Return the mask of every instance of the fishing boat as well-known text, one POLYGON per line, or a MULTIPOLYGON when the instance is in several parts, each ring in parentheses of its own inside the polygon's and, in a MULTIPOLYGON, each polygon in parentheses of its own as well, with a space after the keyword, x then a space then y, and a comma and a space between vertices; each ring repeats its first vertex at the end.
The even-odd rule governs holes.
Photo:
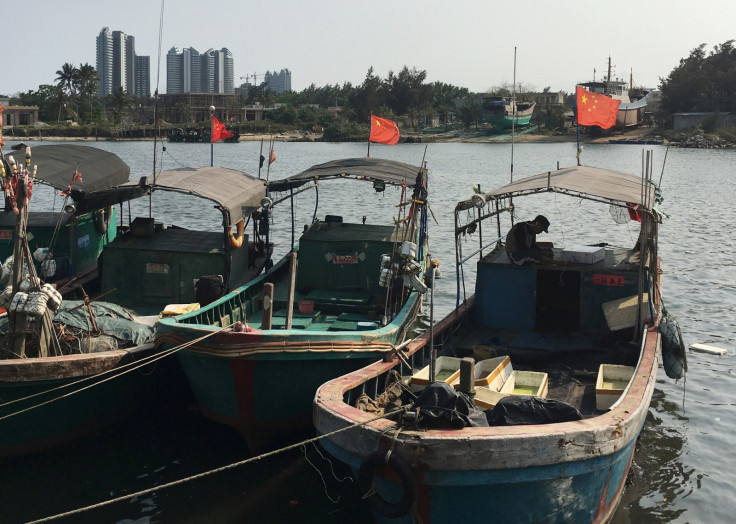
MULTIPOLYGON (((189 127, 185 128, 176 128, 171 131, 168 138, 169 142, 182 143, 180 142, 193 143, 209 143, 211 140, 211 130, 194 127, 189 127)), ((236 130, 227 130, 233 135, 223 139, 222 142, 231 143, 238 143, 241 134, 236 130)))
MULTIPOLYGON (((33 148, 33 162, 37 169, 37 177, 31 176, 35 183, 52 187, 63 199, 58 210, 36 210, 28 212, 27 230, 29 247, 34 256, 35 269, 47 282, 51 283, 64 295, 82 285, 87 285, 98 277, 98 260, 105 245, 114 240, 117 233, 117 214, 114 206, 106 205, 99 207, 85 199, 98 191, 128 182, 130 169, 117 155, 94 147, 75 144, 41 145, 33 148)), ((5 206, 0 215, 0 262, 6 262, 13 253, 17 216, 14 212, 12 192, 5 191, 5 206)), ((8 163, 5 178, 10 176, 11 164, 17 162, 23 163, 23 155, 17 160, 12 156, 30 154, 30 148, 20 143, 7 153, 8 163)), ((143 196, 142 190, 137 196, 143 196)))
POLYGON ((317 206, 314 216, 288 254, 264 274, 197 311, 159 321, 155 342, 165 350, 175 351, 204 416, 238 429, 253 452, 313 429, 311 425, 312 399, 319 384, 381 358, 401 344, 413 323, 426 287, 422 279, 427 255, 427 180, 425 167, 375 158, 352 158, 319 164, 291 177, 269 183, 269 194, 291 200, 293 213, 294 195, 336 178, 368 181, 379 194, 389 186, 399 187, 398 217, 388 223, 350 222, 335 214, 317 220, 317 206))
MULTIPOLYGON (((655 386, 662 342, 659 326, 662 315, 660 288, 661 267, 657 251, 658 231, 662 216, 658 210, 659 196, 647 167, 641 177, 589 166, 575 166, 524 178, 457 204, 455 235, 459 241, 474 232, 480 238, 475 252, 464 257, 461 242, 457 243, 458 299, 451 313, 395 355, 321 385, 314 400, 314 423, 328 453, 351 466, 369 507, 378 521, 403 522, 606 522, 611 518, 622 495, 655 386), (596 235, 594 246, 550 247, 554 257, 520 265, 512 264, 504 249, 501 218, 514 216, 529 196, 548 193, 572 196, 581 221, 589 223, 594 207, 642 227, 636 245, 629 248, 600 243, 596 235), (466 298, 462 292, 463 265, 478 254, 475 294, 466 298), (481 228, 484 221, 497 223, 481 228)), ((601 232, 611 234, 610 224, 601 232)))
POLYGON ((491 96, 489 97, 484 97, 482 107, 485 121, 493 125, 495 129, 504 130, 510 129, 514 126, 521 126, 529 124, 537 102, 531 101, 518 101, 513 97, 491 96))
POLYGON ((31 235, 27 228, 31 190, 30 154, 27 167, 13 168, 5 186, 13 188, 18 210, 14 239, 13 263, 5 273, 3 298, 8 311, 0 317, 0 456, 25 454, 46 449, 132 415, 139 416, 148 408, 173 406, 187 401, 188 387, 174 358, 159 351, 154 344, 154 326, 160 315, 175 314, 197 306, 195 300, 210 301, 257 274, 265 265, 265 242, 246 236, 244 220, 252 220, 256 231, 260 224, 261 203, 266 193, 266 183, 239 171, 217 168, 186 168, 161 173, 151 184, 147 178, 85 193, 68 205, 70 215, 111 207, 163 189, 212 200, 222 217, 212 231, 196 231, 179 226, 163 228, 152 217, 131 218, 130 205, 127 224, 109 224, 118 234, 106 244, 100 257, 99 295, 90 298, 83 285, 78 288, 84 300, 66 300, 35 269, 29 245, 31 235))
POLYGON ((577 84, 592 92, 603 94, 621 102, 616 117, 616 124, 620 127, 635 127, 643 123, 650 112, 648 112, 649 96, 653 90, 634 86, 632 73, 628 83, 612 77, 611 60, 609 56, 607 68, 607 74, 602 81, 591 81, 577 84))

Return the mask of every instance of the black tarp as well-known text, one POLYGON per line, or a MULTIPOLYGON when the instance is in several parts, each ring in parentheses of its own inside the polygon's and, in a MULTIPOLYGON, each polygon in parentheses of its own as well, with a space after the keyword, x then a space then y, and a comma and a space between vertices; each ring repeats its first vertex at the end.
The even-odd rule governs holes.
POLYGON ((445 382, 435 382, 428 385, 417 398, 414 402, 415 407, 419 409, 418 422, 429 428, 449 428, 460 429, 464 427, 488 427, 485 413, 477 408, 471 399, 466 395, 455 390, 445 382))
POLYGON ((503 397, 494 408, 485 412, 489 426, 500 426, 557 423, 578 420, 582 418, 581 414, 575 407, 563 402, 539 397, 523 395, 503 397))

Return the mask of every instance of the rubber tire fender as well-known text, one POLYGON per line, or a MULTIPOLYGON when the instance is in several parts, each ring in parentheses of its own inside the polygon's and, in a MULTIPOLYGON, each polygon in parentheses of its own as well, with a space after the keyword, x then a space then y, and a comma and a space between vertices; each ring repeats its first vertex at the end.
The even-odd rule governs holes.
POLYGON ((388 518, 397 518, 407 515, 411 510, 416 500, 418 491, 417 483, 411 467, 408 462, 399 455, 390 451, 378 450, 368 455, 360 466, 358 480, 360 492, 372 510, 388 518), (374 475, 378 466, 387 467, 395 472, 400 479, 403 494, 401 499, 397 502, 386 501, 374 488, 374 475))
POLYGON ((109 206, 104 209, 100 209, 95 211, 94 220, 95 218, 95 227, 97 231, 101 234, 106 234, 111 221, 112 213, 112 206, 109 206))

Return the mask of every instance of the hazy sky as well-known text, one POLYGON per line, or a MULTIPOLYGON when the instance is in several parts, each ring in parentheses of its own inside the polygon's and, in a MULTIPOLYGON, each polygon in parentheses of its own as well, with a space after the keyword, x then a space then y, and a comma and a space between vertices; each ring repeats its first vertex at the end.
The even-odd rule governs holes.
POLYGON ((151 56, 151 87, 166 93, 166 54, 171 47, 193 47, 201 52, 226 47, 234 54, 235 86, 243 82, 240 77, 288 68, 292 73, 292 89, 299 91, 313 84, 361 84, 370 66, 381 79, 405 66, 426 70, 428 82, 440 81, 480 92, 514 81, 514 48, 516 48, 516 82, 527 88, 572 92, 576 83, 604 75, 609 55, 617 78, 628 80, 631 73, 635 85, 655 88, 690 51, 705 42, 707 50, 736 37, 736 3, 732 0, 618 0, 612 3, 587 0, 530 1, 526 2, 483 0, 279 0, 165 0, 159 65, 160 0, 37 0, 20 4, 7 0, 0 0, 0 12, 3 19, 3 52, 0 56, 0 94, 8 95, 37 89, 40 84, 55 84, 56 72, 66 62, 96 64, 94 40, 104 26, 135 36, 137 54, 151 56))

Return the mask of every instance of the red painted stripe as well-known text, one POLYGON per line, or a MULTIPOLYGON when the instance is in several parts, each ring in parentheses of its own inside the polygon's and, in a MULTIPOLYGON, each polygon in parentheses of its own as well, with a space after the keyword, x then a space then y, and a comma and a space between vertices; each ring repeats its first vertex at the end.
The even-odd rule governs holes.
POLYGON ((238 409, 239 426, 242 427, 251 423, 254 418, 254 381, 255 369, 257 362, 251 359, 232 359, 231 366, 236 393, 238 409))

